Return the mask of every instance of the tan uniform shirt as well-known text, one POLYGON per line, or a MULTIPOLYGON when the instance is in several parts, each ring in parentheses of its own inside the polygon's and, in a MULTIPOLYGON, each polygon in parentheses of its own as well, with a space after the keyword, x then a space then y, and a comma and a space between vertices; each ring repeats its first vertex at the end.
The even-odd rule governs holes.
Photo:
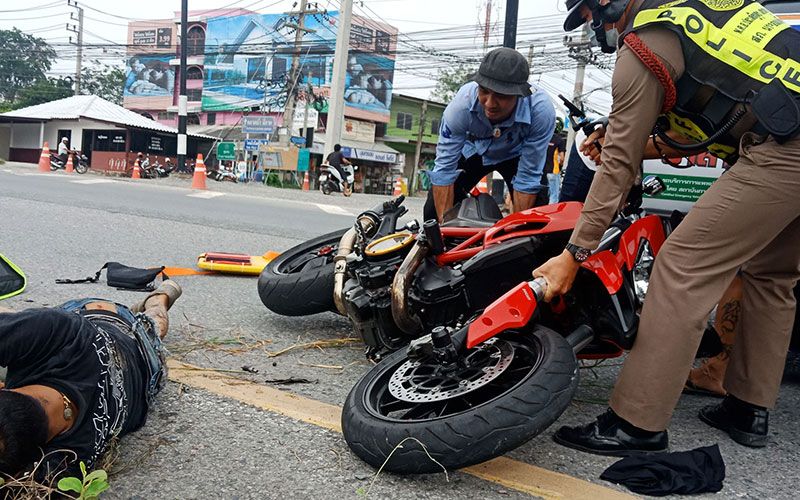
MULTIPOLYGON (((587 197, 581 217, 571 237, 571 243, 590 249, 595 249, 638 174, 647 140, 661 111, 665 93, 663 87, 652 73, 626 45, 619 49, 612 81, 612 93, 613 103, 601 156, 602 166, 598 169, 587 197)), ((679 38, 673 33, 663 28, 647 28, 638 33, 643 42, 663 61, 674 81, 684 74, 684 59, 679 38)))

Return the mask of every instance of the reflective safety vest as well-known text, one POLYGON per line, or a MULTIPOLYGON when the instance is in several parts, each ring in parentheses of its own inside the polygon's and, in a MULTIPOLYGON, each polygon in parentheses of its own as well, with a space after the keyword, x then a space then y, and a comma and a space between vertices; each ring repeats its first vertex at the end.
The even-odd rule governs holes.
MULTIPOLYGON (((685 73, 677 83, 677 105, 666 115, 673 130, 690 139, 701 142, 720 129, 729 118, 735 108, 749 102, 759 90, 774 79, 779 78, 786 88, 800 96, 800 31, 796 31, 754 0, 645 0, 635 17, 631 29, 635 31, 651 26, 662 26, 676 33, 680 39, 685 60, 685 73)), ((707 149, 724 159, 736 154, 736 141, 730 137, 725 137, 707 149)))

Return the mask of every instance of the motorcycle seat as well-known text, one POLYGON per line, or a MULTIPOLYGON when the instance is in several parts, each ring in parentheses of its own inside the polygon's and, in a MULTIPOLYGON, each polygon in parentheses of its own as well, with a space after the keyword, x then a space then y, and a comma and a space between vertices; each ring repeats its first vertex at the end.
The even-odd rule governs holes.
POLYGON ((466 198, 447 212, 444 217, 443 227, 491 227, 504 217, 495 201, 489 194, 481 193, 478 197, 470 196, 466 198))

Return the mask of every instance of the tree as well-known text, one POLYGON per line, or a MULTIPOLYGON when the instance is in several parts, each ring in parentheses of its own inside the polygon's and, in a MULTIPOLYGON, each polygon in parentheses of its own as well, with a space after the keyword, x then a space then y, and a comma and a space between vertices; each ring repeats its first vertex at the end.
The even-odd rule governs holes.
POLYGON ((17 109, 35 105, 72 96, 74 94, 73 87, 73 81, 69 78, 46 78, 35 81, 33 84, 22 88, 17 91, 16 99, 13 103, 12 108, 17 109))
POLYGON ((461 63, 457 65, 439 70, 435 88, 432 92, 432 97, 446 103, 450 102, 461 87, 470 80, 471 75, 477 71, 477 66, 466 63, 461 63))
POLYGON ((14 103, 20 90, 33 85, 40 81, 47 81, 46 72, 49 71, 57 55, 54 49, 48 45, 44 39, 23 33, 17 27, 10 30, 0 30, 0 99, 8 103, 14 103))
POLYGON ((126 75, 124 69, 107 65, 101 66, 91 66, 83 68, 81 75, 81 94, 92 95, 96 95, 115 104, 122 105, 123 89, 126 75))

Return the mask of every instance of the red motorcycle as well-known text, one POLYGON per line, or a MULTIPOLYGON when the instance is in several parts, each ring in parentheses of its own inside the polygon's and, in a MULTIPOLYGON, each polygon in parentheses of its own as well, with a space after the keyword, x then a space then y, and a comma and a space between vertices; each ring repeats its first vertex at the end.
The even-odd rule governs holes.
MULTIPOLYGON (((670 219, 640 213, 641 191, 634 191, 626 209, 616 218, 592 256, 582 265, 571 292, 547 304, 541 302, 546 284, 539 280, 524 281, 535 265, 560 252, 579 217, 581 203, 561 203, 516 213, 491 224, 443 224, 428 220, 393 275, 390 295, 393 323, 415 340, 381 360, 357 382, 345 401, 342 418, 343 435, 351 449, 368 464, 398 473, 430 473, 442 470, 437 463, 451 470, 482 462, 518 447, 549 427, 568 406, 578 385, 578 358, 602 359, 616 357, 632 346, 653 262, 672 226, 670 219), (453 320, 452 304, 464 304, 465 296, 470 317, 453 320), (518 285, 512 288, 505 283, 514 275, 518 285), (468 274, 481 278, 469 283, 468 274), (495 293, 498 286, 508 293, 495 293)), ((347 313, 358 312, 359 291, 356 285, 344 288, 347 313)), ((655 194, 664 188, 659 178, 647 178, 643 184, 645 193, 655 194)), ((380 279, 380 268, 374 265, 361 277, 380 279)))

